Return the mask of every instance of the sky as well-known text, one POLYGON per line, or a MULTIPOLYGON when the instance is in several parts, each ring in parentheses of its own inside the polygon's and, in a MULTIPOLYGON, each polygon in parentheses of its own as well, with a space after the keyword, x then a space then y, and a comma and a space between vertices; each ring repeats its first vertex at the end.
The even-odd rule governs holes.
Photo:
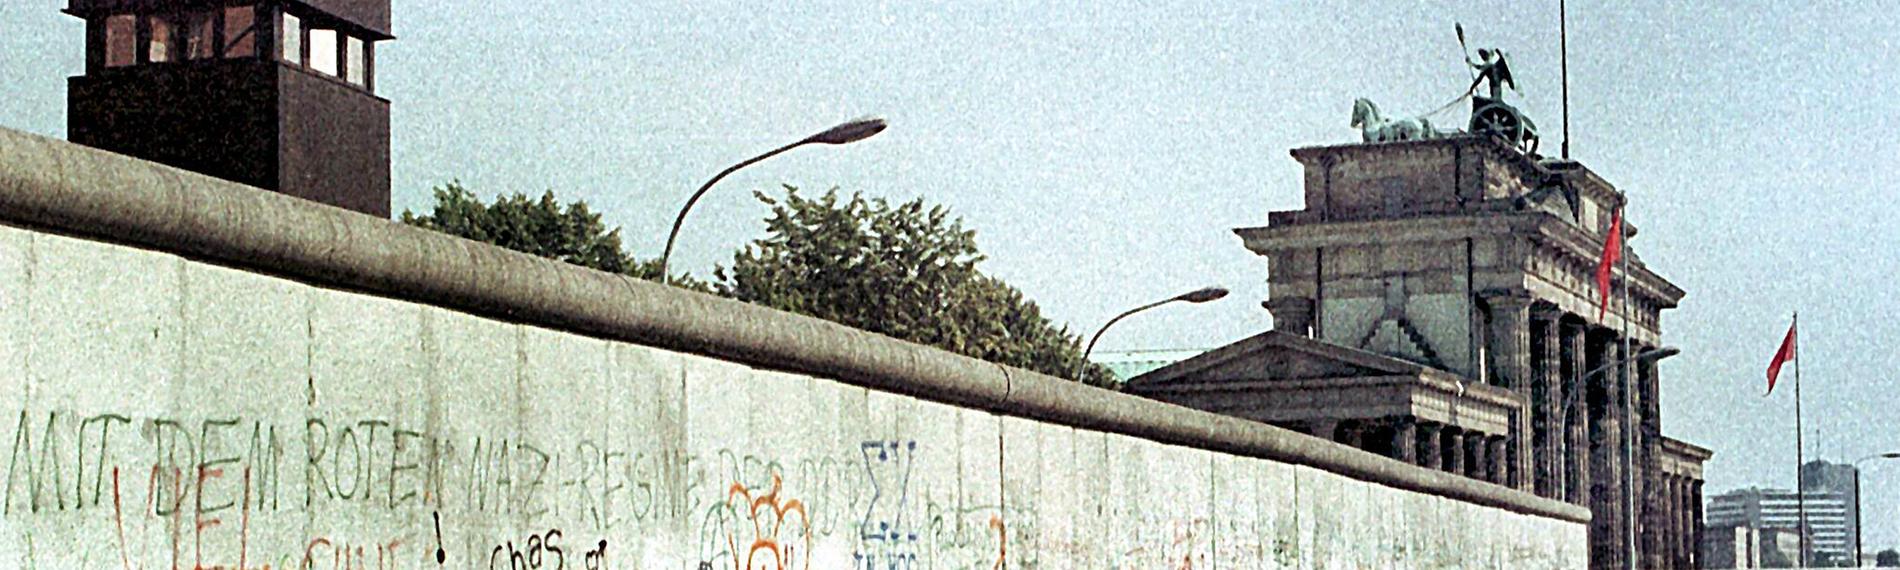
MULTIPOLYGON (((432 187, 457 179, 478 193, 551 191, 595 206, 641 258, 656 255, 684 198, 713 172, 855 116, 881 115, 892 127, 873 139, 847 146, 802 148, 730 176, 698 203, 682 232, 673 266, 703 276, 762 231, 767 209, 750 195, 782 184, 944 204, 977 231, 986 270, 1019 287, 1054 319, 1089 333, 1122 310, 1207 285, 1224 285, 1236 293, 1219 303, 1156 310, 1118 324, 1097 350, 1214 347, 1267 330, 1265 262, 1242 247, 1232 228, 1265 225, 1268 212, 1301 208, 1301 172, 1289 149, 1357 141, 1347 124, 1353 98, 1369 97, 1390 114, 1424 114, 1456 96, 1469 82, 1452 27, 1462 22, 1473 45, 1506 49, 1522 91, 1517 104, 1543 128, 1547 151, 1561 138, 1558 0, 1448 2, 1371 0, 1177 3, 1112 1, 994 3, 395 0, 395 41, 378 46, 378 94, 391 100, 395 210, 428 208, 432 187)), ((1897 12, 1879 2, 1628 1, 1570 2, 1571 154, 1629 195, 1634 252, 1689 293, 1663 320, 1666 342, 1684 353, 1661 363, 1665 434, 1711 448, 1705 494, 1750 486, 1794 486, 1793 390, 1763 396, 1765 365, 1799 310, 1807 457, 1846 461, 1900 447, 1900 397, 1895 388, 1900 225, 1900 104, 1897 12)), ((66 77, 83 72, 83 24, 59 12, 63 0, 4 0, 0 2, 0 126, 64 138, 66 77)), ((1868 548, 1900 547, 1900 465, 1872 462, 1863 480, 1868 548)))

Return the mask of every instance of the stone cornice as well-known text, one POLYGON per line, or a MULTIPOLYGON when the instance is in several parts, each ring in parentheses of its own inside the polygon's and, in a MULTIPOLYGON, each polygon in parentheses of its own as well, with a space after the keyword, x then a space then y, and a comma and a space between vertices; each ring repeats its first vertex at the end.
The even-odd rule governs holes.
MULTIPOLYGON (((1377 235, 1387 242, 1437 241, 1509 235, 1529 235, 1532 241, 1543 245, 1569 262, 1595 266, 1604 246, 1602 239, 1554 215, 1542 211, 1508 212, 1334 222, 1239 228, 1232 230, 1249 250, 1264 256, 1275 250, 1367 245, 1366 235, 1377 235)), ((1673 308, 1685 294, 1683 290, 1650 270, 1632 253, 1628 266, 1634 278, 1635 293, 1651 299, 1664 308, 1673 308)))
POLYGON ((1416 376, 1432 370, 1422 365, 1384 355, 1337 345, 1294 334, 1277 331, 1269 331, 1245 338, 1150 372, 1129 379, 1125 388, 1131 392, 1139 392, 1151 386, 1167 385, 1254 353, 1271 350, 1287 350, 1377 372, 1382 375, 1416 376))
POLYGON ((1535 175, 1545 180, 1569 182, 1584 197, 1603 204, 1611 208, 1620 208, 1626 204, 1627 196, 1580 162, 1560 160, 1551 160, 1535 166, 1535 175))
POLYGON ((1363 236, 1376 233, 1387 238, 1389 242, 1438 241, 1471 237, 1508 234, 1514 227, 1508 216, 1459 214, 1437 216, 1306 223, 1280 226, 1246 227, 1233 229, 1248 249, 1260 255, 1267 255, 1271 250, 1364 245, 1369 243, 1363 236))
POLYGON ((1463 135, 1430 140, 1375 143, 1353 143, 1311 146, 1292 149, 1289 154, 1304 165, 1324 165, 1343 157, 1381 154, 1409 148, 1423 149, 1438 146, 1449 146, 1478 152, 1514 169, 1518 178, 1527 182, 1528 187, 1535 188, 1547 181, 1568 181, 1583 195, 1613 208, 1626 204, 1626 196, 1599 175, 1580 162, 1568 160, 1546 158, 1539 161, 1490 137, 1463 135))
POLYGON ((1288 151, 1291 156, 1304 164, 1321 164, 1340 156, 1360 154, 1367 155, 1389 153, 1395 150, 1414 148, 1421 149, 1443 146, 1457 147, 1461 149, 1476 149, 1528 173, 1542 171, 1529 157, 1487 136, 1462 135, 1427 140, 1368 143, 1352 143, 1298 147, 1288 151))
POLYGON ((1148 385, 1141 387, 1140 392, 1149 394, 1265 392, 1327 390, 1349 387, 1376 386, 1401 386, 1421 388, 1435 394, 1495 407, 1499 410, 1515 410, 1525 405, 1526 397, 1513 391, 1493 386, 1462 381, 1456 377, 1431 370, 1414 376, 1396 375, 1308 379, 1236 381, 1198 381, 1148 385))
POLYGON ((1710 449, 1706 448, 1677 439, 1669 437, 1664 437, 1661 442, 1663 450, 1667 453, 1680 456, 1698 461, 1705 461, 1712 458, 1714 452, 1710 449))
MULTIPOLYGON (((1536 233, 1532 234, 1533 241, 1545 244, 1571 260, 1585 263, 1591 267, 1596 266, 1603 251, 1605 240, 1555 216, 1541 211, 1526 215, 1535 220, 1536 233)), ((1665 308, 1674 308, 1685 294, 1682 289, 1650 270, 1632 251, 1629 255, 1628 269, 1633 275, 1637 293, 1659 301, 1659 305, 1665 308)))
POLYGON ((1669 437, 1663 437, 1661 442, 1662 454, 1661 461, 1663 472, 1699 481, 1703 478, 1704 463, 1714 455, 1711 450, 1669 437))
POLYGON ((1512 308, 1527 308, 1536 300, 1529 290, 1522 288, 1514 287, 1512 288, 1500 288, 1488 289, 1477 292, 1478 296, 1493 306, 1501 309, 1512 308))

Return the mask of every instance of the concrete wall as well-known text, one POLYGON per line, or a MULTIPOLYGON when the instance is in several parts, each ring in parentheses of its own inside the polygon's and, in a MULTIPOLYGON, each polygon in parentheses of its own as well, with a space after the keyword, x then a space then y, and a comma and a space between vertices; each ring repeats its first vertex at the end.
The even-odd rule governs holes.
POLYGON ((547 262, 157 166, 0 129, 0 443, 7 451, 0 507, 0 566, 28 568, 433 568, 820 568, 1584 568, 1585 511, 1488 484, 1428 471, 1266 426, 1116 394, 807 319, 547 262))

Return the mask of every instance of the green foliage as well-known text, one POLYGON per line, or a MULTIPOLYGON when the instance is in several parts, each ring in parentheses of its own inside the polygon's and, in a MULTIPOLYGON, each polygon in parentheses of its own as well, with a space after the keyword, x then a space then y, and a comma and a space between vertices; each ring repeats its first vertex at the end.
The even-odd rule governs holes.
POLYGON ((429 215, 418 216, 406 210, 399 217, 403 223, 430 229, 527 253, 614 273, 624 273, 651 279, 657 268, 644 267, 623 250, 619 228, 608 230, 597 213, 591 211, 583 200, 564 205, 557 201, 552 191, 547 191, 537 200, 520 193, 498 195, 491 206, 455 181, 432 190, 437 202, 429 215))
MULTIPOLYGON (((592 211, 583 200, 562 205, 549 190, 536 200, 520 193, 498 194, 493 204, 487 204, 457 181, 432 189, 437 202, 429 214, 419 216, 406 210, 400 216, 401 222, 552 259, 614 273, 620 273, 643 279, 654 280, 659 276, 658 258, 640 261, 623 249, 619 228, 607 229, 599 213, 592 211)), ((686 275, 674 275, 673 285, 703 292, 712 292, 710 285, 686 275)))
MULTIPOLYGON (((1081 360, 1076 336, 1050 322, 1020 291, 976 269, 982 259, 973 234, 941 206, 926 206, 921 199, 898 205, 859 196, 841 199, 835 190, 810 200, 789 185, 782 200, 754 193, 773 210, 765 236, 735 253, 733 267, 716 269, 717 286, 676 275, 673 284, 838 322, 846 325, 979 358, 1070 379, 1081 360)), ((536 199, 520 193, 499 195, 489 205, 456 181, 434 189, 435 207, 425 216, 403 211, 401 222, 582 266, 649 279, 658 278, 657 258, 639 262, 623 249, 618 227, 610 230, 584 202, 560 203, 550 190, 536 199)), ((1112 386, 1114 377, 1102 366, 1090 364, 1085 372, 1089 384, 1112 386)))
MULTIPOLYGON (((982 259, 973 234, 941 206, 928 206, 920 199, 894 206, 882 199, 867 199, 855 193, 845 200, 835 189, 814 200, 800 195, 797 188, 787 186, 783 199, 755 193, 773 211, 767 222, 767 233, 735 254, 732 267, 715 270, 715 286, 720 294, 744 301, 804 314, 978 358, 1068 378, 1073 376, 1081 355, 1076 336, 1042 316, 1038 307, 1014 288, 976 269, 982 259)), ((1089 384, 1112 385, 1114 377, 1102 366, 1090 364, 1085 373, 1089 384)))

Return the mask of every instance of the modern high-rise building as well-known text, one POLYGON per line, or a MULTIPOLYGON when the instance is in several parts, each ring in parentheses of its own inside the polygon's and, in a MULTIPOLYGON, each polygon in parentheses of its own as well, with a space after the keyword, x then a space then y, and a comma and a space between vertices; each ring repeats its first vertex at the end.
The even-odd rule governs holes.
POLYGON ((390 39, 390 0, 70 0, 66 12, 86 20, 86 72, 69 80, 68 136, 74 142, 377 216, 389 216, 390 142, 389 101, 376 95, 376 43, 390 39))
POLYGON ((1833 463, 1822 460, 1814 460, 1806 463, 1799 469, 1799 476, 1804 490, 1811 492, 1824 492, 1831 493, 1843 500, 1846 510, 1845 539, 1851 552, 1859 543, 1858 538, 1860 517, 1857 511, 1859 507, 1857 483, 1857 470, 1853 465, 1842 463, 1833 463))
POLYGON ((1790 568, 1794 568, 1799 546, 1799 538, 1791 529, 1760 529, 1743 526, 1711 526, 1705 530, 1700 548, 1702 568, 1718 569, 1790 568))
POLYGON ((1854 546, 1849 530, 1852 526, 1848 502, 1839 494, 1829 491, 1810 490, 1801 495, 1786 489, 1747 488, 1713 496, 1706 510, 1706 527, 1744 527, 1757 530, 1770 529, 1796 532, 1804 509, 1810 538, 1810 566, 1824 564, 1843 564, 1853 560, 1852 553, 1854 546))

